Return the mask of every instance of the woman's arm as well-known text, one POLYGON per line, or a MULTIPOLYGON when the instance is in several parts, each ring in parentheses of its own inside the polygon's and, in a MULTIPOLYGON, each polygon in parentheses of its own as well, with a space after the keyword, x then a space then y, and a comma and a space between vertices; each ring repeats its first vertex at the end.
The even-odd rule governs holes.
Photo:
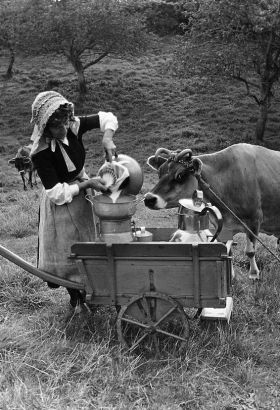
POLYGON ((105 182, 99 177, 94 178, 84 181, 80 183, 69 184, 65 182, 61 183, 59 180, 55 170, 50 160, 48 160, 46 153, 42 151, 42 154, 38 154, 33 157, 33 163, 37 171, 43 185, 46 190, 46 194, 51 201, 57 205, 62 205, 66 203, 70 203, 73 199, 74 196, 78 195, 81 189, 93 188, 98 191, 106 191, 105 182))
POLYGON ((118 126, 118 121, 116 116, 110 112, 103 112, 101 111, 97 114, 90 115, 86 116, 83 116, 79 117, 80 121, 79 134, 82 134, 92 129, 100 128, 101 131, 104 132, 109 129, 113 130, 114 132, 117 130, 118 126))

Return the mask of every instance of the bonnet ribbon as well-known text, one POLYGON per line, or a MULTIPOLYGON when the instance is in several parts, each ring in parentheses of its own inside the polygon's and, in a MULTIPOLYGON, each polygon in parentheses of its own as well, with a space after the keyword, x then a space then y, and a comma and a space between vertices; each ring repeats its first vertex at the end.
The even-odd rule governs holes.
MULTIPOLYGON (((49 143, 50 141, 51 145, 51 149, 53 153, 54 152, 57 144, 59 145, 60 149, 66 165, 67 167, 68 172, 71 172, 76 170, 76 168, 74 164, 71 160, 60 141, 56 139, 52 139, 46 138, 46 142, 49 143)), ((63 141, 66 145, 68 145, 68 141, 66 137, 63 141)))

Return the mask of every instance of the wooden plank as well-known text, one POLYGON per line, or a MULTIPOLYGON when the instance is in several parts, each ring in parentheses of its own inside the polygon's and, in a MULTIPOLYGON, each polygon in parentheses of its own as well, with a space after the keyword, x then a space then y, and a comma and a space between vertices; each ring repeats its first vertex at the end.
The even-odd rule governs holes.
POLYGON ((93 287, 88 274, 87 273, 84 263, 84 261, 80 259, 75 259, 76 265, 78 269, 80 275, 84 284, 85 284, 85 290, 87 295, 90 294, 92 294, 93 290, 93 287))
POLYGON ((151 283, 151 270, 152 272, 152 285, 155 291, 166 294, 175 294, 179 296, 187 295, 191 296, 193 291, 192 261, 174 261, 168 264, 163 261, 143 261, 139 263, 135 261, 116 260, 116 265, 117 285, 118 293, 126 294, 127 293, 141 293, 150 291, 151 283))
POLYGON ((199 261, 199 245, 197 244, 192 244, 193 264, 193 273, 192 271, 193 277, 193 288, 194 302, 195 306, 199 307, 200 305, 200 280, 199 261))
POLYGON ((227 248, 225 244, 220 242, 214 243, 210 243, 204 242, 206 243, 199 243, 199 254, 200 258, 205 257, 212 257, 219 258, 223 257, 221 255, 227 254, 227 248))
POLYGON ((108 266, 108 259, 107 259, 101 263, 99 261, 85 260, 84 261, 87 274, 94 290, 94 296, 106 296, 111 293, 109 284, 112 280, 110 274, 110 270, 108 266))
MULTIPOLYGON (((168 257, 162 256, 153 257, 151 256, 147 257, 138 255, 138 256, 133 257, 135 256, 129 257, 131 256, 123 256, 119 257, 115 256, 114 259, 116 260, 133 261, 137 261, 138 263, 142 261, 162 261, 164 260, 166 262, 170 261, 172 265, 172 261, 192 261, 192 257, 176 257, 166 256, 168 257)), ((99 261, 101 262, 105 260, 106 262, 107 258, 108 257, 100 256, 102 257, 96 256, 83 256, 79 255, 79 256, 76 255, 74 259, 77 258, 87 260, 99 261)), ((216 258, 211 258, 215 261, 218 259, 216 258)), ((209 258, 205 258, 205 260, 209 260, 210 258, 208 257, 209 258)))
POLYGON ((217 290, 219 299, 225 298, 226 296, 224 287, 223 272, 223 262, 219 261, 216 262, 217 268, 217 290))
POLYGON ((205 307, 222 308, 226 306, 225 299, 221 300, 217 298, 201 298, 199 305, 200 306, 195 305, 194 299, 192 298, 179 298, 174 295, 170 295, 172 298, 179 302, 184 308, 205 307))
POLYGON ((201 298, 213 297, 218 298, 217 281, 217 264, 216 260, 212 261, 203 260, 203 261, 200 260, 199 268, 200 270, 200 294, 201 298))
POLYGON ((108 282, 108 286, 110 290, 111 298, 113 304, 116 304, 116 274, 115 270, 114 253, 114 249, 112 245, 110 245, 106 247, 106 248, 108 260, 108 276, 109 280, 108 282))
MULTIPOLYGON (((163 256, 165 255, 155 257, 151 256, 145 257, 139 255, 137 256, 120 256, 122 257, 115 256, 114 260, 137 261, 156 261, 156 260, 168 262, 169 261, 170 261, 172 265, 172 261, 192 261, 192 257, 187 257, 183 256, 181 257, 163 256)), ((101 256, 86 256, 76 255, 73 259, 77 258, 87 260, 101 261, 107 260, 107 257, 101 256)), ((214 261, 221 260, 221 261, 225 259, 224 255, 219 256, 213 256, 199 257, 200 261, 214 261)))
POLYGON ((71 246, 71 253, 73 254, 73 258, 75 255, 80 256, 84 256, 88 255, 91 256, 96 255, 101 256, 105 256, 107 255, 106 248, 106 243, 94 242, 77 242, 71 246))
POLYGON ((187 244, 171 242, 166 243, 162 242, 151 242, 147 243, 143 242, 130 242, 132 243, 113 244, 115 256, 120 257, 127 257, 127 256, 135 258, 140 257, 178 257, 192 257, 192 244, 187 244))

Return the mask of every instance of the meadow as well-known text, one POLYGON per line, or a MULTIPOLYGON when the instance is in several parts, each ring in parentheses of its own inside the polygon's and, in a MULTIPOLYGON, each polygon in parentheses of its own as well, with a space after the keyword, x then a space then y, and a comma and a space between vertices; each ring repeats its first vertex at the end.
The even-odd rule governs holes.
MULTIPOLYGON (((187 348, 180 352, 174 350, 161 359, 157 359, 129 353, 119 345, 115 328, 116 311, 102 306, 93 314, 69 315, 68 296, 64 289, 50 290, 45 283, 0 257, 0 410, 38 410, 142 409, 227 410, 280 409, 279 343, 280 337, 279 265, 265 249, 258 245, 257 262, 263 273, 263 282, 254 285, 247 276, 248 263, 244 253, 245 239, 242 233, 235 237, 234 262, 236 277, 233 284, 234 308, 230 324, 212 322, 207 326, 193 320, 187 348)), ((175 39, 164 40, 144 56, 123 61, 107 59, 87 73, 89 92, 84 101, 78 99, 76 79, 70 67, 59 57, 17 58, 15 76, 9 81, 1 81, 0 122, 0 243, 35 265, 37 256, 37 234, 38 210, 41 186, 24 192, 21 180, 15 169, 8 164, 8 159, 13 157, 19 145, 28 144, 32 129, 30 125, 31 104, 37 93, 50 88, 57 90, 75 103, 77 115, 111 110, 118 116, 120 127, 115 138, 119 153, 130 155, 139 161, 144 170, 144 183, 141 194, 146 193, 158 178, 145 164, 146 159, 159 147, 174 149, 190 147, 195 154, 217 150, 237 142, 254 143, 254 128, 257 117, 257 107, 246 95, 241 84, 225 81, 216 81, 194 76, 183 80, 173 75, 169 68, 175 39)), ((176 210, 150 211, 139 205, 135 218, 137 224, 176 227, 176 210)), ((86 135, 87 157, 86 170, 94 176, 104 160, 100 142, 101 134, 97 131, 86 135)), ((279 150, 279 100, 276 93, 264 144, 279 150)), ((276 238, 262 235, 262 239, 274 250, 276 245, 276 238)), ((6 57, 1 56, 0 74, 4 73, 6 57)))

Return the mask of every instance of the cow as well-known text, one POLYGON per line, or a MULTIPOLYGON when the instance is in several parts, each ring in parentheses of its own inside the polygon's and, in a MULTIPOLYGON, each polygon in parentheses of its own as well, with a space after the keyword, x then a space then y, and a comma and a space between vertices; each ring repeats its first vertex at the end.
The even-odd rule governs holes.
POLYGON ((255 258, 255 249, 256 241, 259 231, 280 237, 280 153, 263 147, 244 143, 238 143, 217 152, 193 156, 190 148, 182 151, 171 151, 164 148, 158 149, 154 155, 148 158, 147 165, 158 171, 159 181, 145 196, 144 200, 146 207, 155 210, 177 207, 180 198, 191 198, 196 188, 203 191, 206 202, 210 202, 221 210, 225 226, 234 232, 246 232, 246 252, 250 262, 249 277, 253 279, 260 279, 260 273, 255 258), (236 215, 238 219, 229 211, 227 207, 236 215), (248 226, 249 230, 244 227, 243 222, 248 226))
POLYGON ((27 172, 28 176, 28 183, 32 189, 33 185, 37 185, 35 171, 33 167, 33 164, 30 157, 30 150, 31 152, 30 146, 24 146, 19 148, 15 157, 8 161, 9 164, 14 164, 15 167, 21 176, 23 183, 24 190, 28 190, 25 181, 25 175, 27 172))

